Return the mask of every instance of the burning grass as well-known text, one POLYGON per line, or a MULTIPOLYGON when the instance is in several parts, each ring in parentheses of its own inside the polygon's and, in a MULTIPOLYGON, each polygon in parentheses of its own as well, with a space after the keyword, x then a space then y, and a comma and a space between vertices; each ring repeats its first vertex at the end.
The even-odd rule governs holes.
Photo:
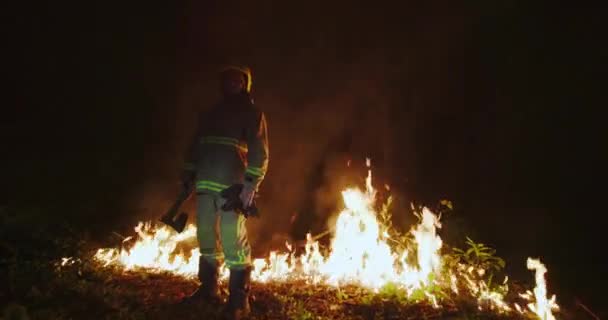
MULTIPOLYGON (((177 275, 173 272, 135 267, 129 271, 123 266, 114 264, 106 265, 93 257, 99 246, 78 235, 68 238, 57 238, 56 228, 51 232, 36 232, 39 241, 21 241, 0 258, 1 276, 7 275, 7 286, 0 287, 0 306, 4 313, 3 319, 198 319, 216 319, 218 306, 180 307, 177 302, 196 288, 197 284, 190 276, 177 275), (52 258, 68 252, 73 258, 52 258), (31 247, 39 248, 35 253, 31 247)), ((433 305, 422 290, 409 293, 389 283, 376 290, 353 284, 334 285, 321 283, 312 284, 303 279, 284 281, 270 279, 264 282, 253 282, 252 295, 253 319, 530 319, 534 314, 504 313, 496 312, 483 303, 486 308, 479 309, 480 304, 476 296, 468 294, 464 283, 456 283, 460 294, 454 294, 435 286, 428 289, 438 297, 438 307, 433 305)), ((524 309, 526 300, 517 294, 533 288, 509 282, 509 290, 504 297, 505 301, 519 301, 524 309)), ((441 255, 447 265, 468 259, 470 263, 482 263, 486 260, 476 258, 474 253, 468 257, 447 254, 441 255)), ((589 319, 584 316, 565 317, 560 312, 559 319, 589 319)), ((177 247, 177 252, 190 252, 188 247, 177 247)), ((135 238, 125 243, 125 247, 130 247, 135 238)), ((225 281, 222 285, 226 297, 225 281)))
MULTIPOLYGON (((498 282, 494 272, 504 268, 504 261, 494 255, 493 249, 468 239, 468 248, 450 252, 442 251, 443 243, 437 232, 442 226, 439 217, 426 208, 413 208, 420 221, 405 234, 390 225, 390 197, 386 204, 376 205, 376 191, 372 185, 371 169, 367 177, 365 191, 352 187, 342 192, 345 208, 337 216, 328 250, 322 251, 318 242, 309 235, 304 252, 296 252, 291 243, 286 243, 286 252, 271 252, 267 258, 254 260, 253 278, 259 289, 290 287, 290 294, 275 296, 285 305, 291 302, 286 297, 295 296, 296 309, 302 309, 303 318, 324 317, 328 309, 345 316, 361 317, 352 310, 369 310, 363 313, 375 318, 378 304, 385 310, 395 310, 395 316, 411 314, 413 309, 424 312, 423 317, 443 316, 447 313, 472 309, 481 314, 491 314, 495 317, 532 317, 548 320, 554 319, 553 312, 559 310, 554 297, 547 297, 544 274, 548 271, 539 260, 528 259, 528 268, 536 272, 536 286, 533 291, 513 291, 506 278, 498 282), (302 292, 323 292, 324 299, 318 300, 314 295, 300 296, 302 292), (349 300, 354 308, 344 309, 349 300), (338 300, 326 298, 334 293, 338 300), (320 308, 309 308, 309 302, 320 308), (366 305, 375 306, 366 309, 366 305)), ((169 273, 192 279, 196 273, 199 249, 182 250, 184 242, 194 242, 195 230, 192 225, 182 234, 177 235, 169 229, 148 223, 137 225, 138 238, 125 240, 134 242, 121 249, 99 249, 94 258, 106 266, 114 266, 126 271, 169 273)), ((222 278, 228 278, 228 270, 223 269, 222 278)))
MULTIPOLYGON (((323 247, 310 235, 302 251, 287 243, 284 252, 272 252, 264 258, 256 259, 252 297, 253 319, 552 319, 555 312, 560 319, 600 319, 584 316, 592 314, 585 306, 584 313, 570 314, 564 310, 558 311, 554 296, 548 297, 545 279, 546 268, 539 260, 529 259, 527 264, 535 276, 535 285, 525 285, 503 280, 502 271, 505 263, 492 248, 468 239, 466 248, 450 248, 440 240, 437 230, 442 227, 439 217, 424 208, 414 208, 421 220, 407 232, 400 232, 390 222, 390 200, 377 206, 369 173, 365 192, 355 188, 344 191, 345 208, 337 217, 329 245, 323 247)), ((0 307, 3 311, 2 319, 185 319, 215 319, 220 308, 206 305, 184 308, 176 303, 198 286, 195 279, 198 252, 196 248, 195 230, 192 225, 180 236, 167 228, 149 223, 140 223, 134 236, 125 238, 119 247, 102 249, 90 242, 84 234, 66 230, 60 232, 56 226, 26 223, 18 224, 6 214, 0 228, 5 237, 0 242, 0 278, 0 307), (71 235, 67 238, 58 237, 58 233, 71 235)), ((226 297, 225 281, 229 273, 224 269, 222 286, 226 297)))
MULTIPOLYGON (((78 260, 61 267, 60 276, 52 281, 37 298, 38 303, 29 306, 30 317, 40 319, 154 319, 219 319, 219 308, 215 305, 204 305, 184 307, 177 303, 187 294, 195 289, 196 283, 183 277, 168 273, 123 272, 119 269, 98 267, 92 262, 78 260)), ((523 316, 510 316, 497 314, 491 311, 479 311, 472 300, 461 305, 444 304, 439 309, 423 300, 417 301, 401 297, 398 292, 389 290, 376 293, 359 286, 351 285, 339 288, 323 284, 311 285, 303 281, 283 282, 270 281, 266 283, 253 283, 252 288, 252 320, 261 319, 474 319, 530 319, 523 316)), ((227 296, 225 284, 222 284, 222 296, 227 296)))

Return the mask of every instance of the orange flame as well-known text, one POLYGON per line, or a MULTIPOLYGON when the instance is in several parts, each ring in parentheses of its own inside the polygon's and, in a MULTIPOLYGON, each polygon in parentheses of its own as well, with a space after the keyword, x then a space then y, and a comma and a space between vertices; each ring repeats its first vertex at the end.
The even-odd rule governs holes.
MULTIPOLYGON (((503 283, 501 292, 491 289, 481 278, 486 270, 460 264, 455 270, 445 270, 440 253, 442 242, 436 231, 441 227, 440 218, 424 207, 418 215, 420 222, 409 231, 415 245, 399 252, 388 244, 391 239, 387 230, 379 221, 375 208, 376 192, 372 185, 372 175, 369 169, 364 192, 356 188, 348 188, 342 192, 345 208, 338 214, 327 254, 322 254, 319 243, 308 234, 304 252, 298 257, 287 242, 287 253, 271 252, 267 258, 253 260, 252 280, 264 283, 274 281, 304 280, 311 284, 324 284, 338 286, 345 284, 356 284, 376 291, 390 283, 410 294, 419 289, 433 306, 440 307, 438 298, 433 293, 432 287, 444 288, 457 295, 462 293, 459 288, 464 287, 469 294, 477 298, 480 310, 486 307, 505 313, 515 310, 521 313, 531 312, 544 320, 554 320, 551 310, 556 310, 555 296, 547 300, 544 276, 547 270, 538 260, 528 259, 528 268, 535 270, 537 286, 534 292, 519 295, 530 302, 527 311, 515 303, 510 304, 504 300, 504 292, 508 291, 507 278, 503 283), (417 258, 415 263, 408 262, 412 253, 417 258)), ((199 252, 197 247, 186 253, 176 251, 179 245, 186 242, 196 243, 196 228, 190 224, 183 233, 179 234, 164 226, 155 226, 150 223, 140 223, 135 229, 138 239, 129 249, 99 249, 94 257, 105 264, 122 266, 126 271, 143 268, 152 272, 169 272, 191 278, 197 274, 199 252)), ((221 279, 228 278, 228 270, 222 266, 221 279)), ((388 205, 384 204, 383 210, 387 210, 388 205)))

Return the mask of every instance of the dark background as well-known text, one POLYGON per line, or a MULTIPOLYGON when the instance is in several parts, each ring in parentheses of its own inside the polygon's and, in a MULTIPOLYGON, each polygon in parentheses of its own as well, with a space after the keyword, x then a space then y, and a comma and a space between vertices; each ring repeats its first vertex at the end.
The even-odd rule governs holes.
POLYGON ((420 1, 381 5, 315 1, 175 2, 163 5, 100 2, 23 4, 9 9, 11 23, 5 47, 9 97, 0 117, 2 155, 0 204, 4 212, 31 217, 30 223, 50 226, 67 221, 100 238, 114 230, 128 231, 137 221, 155 219, 170 203, 175 194, 183 150, 194 129, 195 115, 218 99, 217 70, 221 64, 235 62, 253 67, 255 103, 268 114, 272 161, 260 200, 264 218, 251 222, 250 233, 258 256, 282 237, 302 238, 306 231, 322 232, 328 217, 339 209, 341 187, 365 176, 364 159, 371 156, 377 185, 389 184, 396 199, 395 218, 405 230, 415 221, 408 208, 410 203, 434 205, 441 199, 452 199, 456 210, 445 219, 442 237, 450 244, 460 244, 466 235, 493 246, 506 258, 509 272, 524 281, 533 282, 532 273, 524 269, 527 256, 538 257, 548 265, 550 289, 563 302, 578 298, 600 309, 605 281, 603 225, 606 134, 597 109, 606 105, 599 88, 606 82, 599 71, 606 62, 598 8, 564 7, 543 2, 467 1, 458 4, 420 1))

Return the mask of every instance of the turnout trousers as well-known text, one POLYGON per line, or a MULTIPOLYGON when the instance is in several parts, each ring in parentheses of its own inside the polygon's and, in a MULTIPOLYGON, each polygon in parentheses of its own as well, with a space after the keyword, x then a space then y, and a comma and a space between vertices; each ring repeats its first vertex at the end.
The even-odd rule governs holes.
POLYGON ((208 193, 197 194, 197 236, 199 243, 200 252, 202 258, 213 264, 219 263, 223 260, 228 268, 232 270, 243 270, 251 265, 251 248, 248 241, 246 226, 246 219, 242 214, 238 214, 233 211, 224 211, 220 208, 225 203, 225 199, 216 194, 208 193))

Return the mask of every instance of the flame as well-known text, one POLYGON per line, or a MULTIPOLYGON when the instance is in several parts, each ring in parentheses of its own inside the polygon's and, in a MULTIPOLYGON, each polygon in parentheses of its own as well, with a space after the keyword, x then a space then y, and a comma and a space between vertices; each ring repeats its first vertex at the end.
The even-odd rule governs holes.
MULTIPOLYGON (((179 275, 188 276, 194 276, 198 270, 198 258, 200 255, 198 248, 192 248, 188 255, 182 254, 175 254, 176 248, 181 244, 196 238, 196 227, 190 224, 182 233, 178 234, 165 226, 157 227, 149 222, 145 223, 140 222, 135 228, 138 238, 134 245, 128 249, 103 248, 98 250, 95 257, 106 265, 115 264, 123 266, 127 270, 133 270, 139 268, 144 268, 154 271, 168 271, 179 275)), ((130 242, 130 237, 123 240, 123 243, 130 242)))
POLYGON ((558 310, 559 308, 555 301, 557 296, 553 295, 549 300, 547 297, 546 282, 544 276, 547 271, 546 267, 538 260, 530 258, 528 258, 527 263, 528 270, 535 270, 535 274, 536 286, 534 290, 535 303, 529 303, 528 308, 538 316, 541 320, 554 320, 555 318, 551 310, 558 310))
MULTIPOLYGON (((547 300, 544 274, 548 271, 538 260, 528 259, 528 268, 536 271, 536 287, 533 294, 529 292, 520 296, 529 302, 527 311, 515 303, 505 302, 505 296, 508 289, 507 279, 498 287, 490 288, 483 279, 486 269, 460 264, 454 269, 446 270, 440 252, 443 243, 436 231, 441 228, 440 218, 425 207, 416 214, 420 221, 408 233, 413 245, 399 249, 389 244, 399 240, 391 238, 391 232, 380 223, 376 209, 376 191, 372 185, 372 172, 368 170, 364 191, 357 188, 348 188, 341 193, 345 208, 337 215, 328 250, 322 253, 320 244, 309 233, 303 253, 297 255, 291 244, 286 243, 287 252, 270 252, 267 258, 254 259, 252 277, 254 281, 261 282, 303 280, 311 284, 324 284, 334 286, 353 284, 378 292, 388 284, 404 290, 410 296, 423 297, 415 299, 426 299, 434 308, 441 308, 441 298, 434 294, 434 288, 442 288, 457 295, 466 294, 476 297, 479 310, 489 309, 504 313, 516 311, 522 314, 531 312, 544 320, 555 319, 550 310, 557 310, 555 296, 547 300)), ((152 272, 169 272, 193 279, 197 274, 199 252, 196 246, 196 228, 190 224, 180 235, 165 226, 157 226, 150 223, 139 223, 136 229, 137 239, 124 239, 127 244, 135 240, 134 244, 119 249, 111 248, 99 249, 94 257, 106 265, 117 265, 127 270, 145 269, 152 272), (189 249, 184 249, 183 243, 193 243, 189 249)), ((222 265, 221 279, 227 279, 229 271, 222 265)), ((382 212, 387 211, 391 200, 382 206, 382 212)), ((371 162, 367 159, 368 169, 371 162)))

